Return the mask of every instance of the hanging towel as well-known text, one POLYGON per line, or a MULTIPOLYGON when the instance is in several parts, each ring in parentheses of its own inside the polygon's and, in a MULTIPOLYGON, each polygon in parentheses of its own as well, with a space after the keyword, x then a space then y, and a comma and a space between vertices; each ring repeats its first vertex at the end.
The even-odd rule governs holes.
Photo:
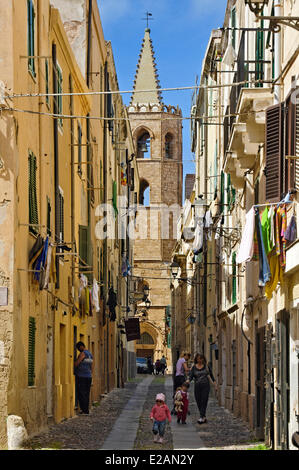
POLYGON ((193 252, 194 254, 198 254, 202 248, 203 244, 203 229, 202 225, 203 225, 202 219, 200 219, 197 223, 195 231, 195 234, 193 244, 193 248, 192 246, 193 252))
POLYGON ((49 283, 50 271, 52 259, 52 254, 53 246, 50 244, 48 248, 48 250, 46 266, 43 277, 42 287, 41 290, 44 289, 48 289, 49 283))
POLYGON ((269 214, 268 207, 266 207, 262 214, 261 221, 261 222, 263 241, 267 256, 271 251, 272 249, 271 246, 271 227, 269 218, 269 214))
POLYGON ((294 215, 293 215, 290 222, 284 235, 284 237, 286 241, 291 243, 295 241, 297 238, 297 232, 296 219, 294 215))
POLYGON ((41 254, 43 250, 44 242, 43 238, 39 235, 38 236, 32 248, 29 253, 29 265, 33 265, 33 264, 38 258, 41 254))
POLYGON ((238 253, 236 259, 237 264, 239 264, 246 261, 246 262, 250 261, 253 255, 254 241, 255 217, 254 207, 253 206, 246 215, 246 221, 241 242, 238 253))
POLYGON ((259 251, 259 286, 265 286, 268 281, 269 281, 271 277, 271 273, 266 252, 263 241, 263 237, 261 224, 259 212, 257 208, 255 208, 255 217, 256 229, 259 251))
POLYGON ((48 247, 49 237, 47 237, 43 246, 43 249, 41 254, 38 258, 35 265, 34 270, 35 268, 34 278, 35 280, 40 281, 41 274, 44 269, 45 263, 46 263, 48 247))
POLYGON ((212 232, 211 228, 213 224, 213 221, 210 210, 206 212, 205 217, 205 228, 208 229, 207 234, 207 238, 210 242, 212 239, 212 232))
POLYGON ((269 262, 270 264, 271 278, 267 283, 265 289, 265 294, 269 301, 272 297, 273 293, 277 286, 278 282, 283 283, 283 272, 279 257, 279 255, 273 255, 272 257, 271 255, 269 262))
POLYGON ((99 299, 99 287, 97 282, 95 278, 93 281, 92 298, 92 302, 95 309, 97 313, 100 312, 99 299))

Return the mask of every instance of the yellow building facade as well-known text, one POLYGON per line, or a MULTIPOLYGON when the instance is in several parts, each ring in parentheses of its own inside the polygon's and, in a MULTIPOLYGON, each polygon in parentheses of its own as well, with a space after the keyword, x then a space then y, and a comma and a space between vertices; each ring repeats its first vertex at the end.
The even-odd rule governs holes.
MULTIPOLYGON (((101 204, 121 195, 121 159, 125 160, 125 150, 134 155, 133 139, 120 95, 90 95, 91 91, 114 91, 118 86, 111 46, 104 39, 98 8, 88 11, 88 1, 81 11, 74 2, 73 12, 69 12, 65 1, 24 1, 10 2, 3 0, 1 4, 1 37, 0 56, 3 64, 0 74, 1 87, 0 150, 0 319, 0 447, 7 447, 6 418, 10 415, 21 416, 29 435, 45 428, 50 423, 74 416, 77 406, 74 374, 75 344, 82 340, 95 357, 91 401, 97 401, 115 386, 121 386, 129 376, 120 359, 120 351, 133 350, 117 327, 122 318, 121 303, 126 281, 121 278, 121 248, 118 240, 105 241, 97 236, 96 229, 101 204), (118 293, 116 322, 111 319, 107 305, 109 287, 118 293), (81 24, 77 39, 70 27, 68 14, 81 24), (40 257, 42 247, 45 259, 39 267, 35 266, 32 249, 40 257), (115 115, 119 120, 112 131, 111 101, 114 105, 115 115), (12 98, 11 94, 30 95, 12 98)), ((134 191, 138 192, 138 173, 135 162, 131 162, 137 178, 134 191)), ((131 365, 131 375, 136 371, 131 365)))

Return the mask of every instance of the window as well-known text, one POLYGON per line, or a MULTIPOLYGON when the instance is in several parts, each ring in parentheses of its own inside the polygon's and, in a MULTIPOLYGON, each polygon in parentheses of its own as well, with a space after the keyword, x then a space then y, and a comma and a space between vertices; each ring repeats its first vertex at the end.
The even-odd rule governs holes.
POLYGON ((117 201, 117 182, 115 181, 113 181, 113 184, 112 191, 113 189, 112 202, 115 215, 116 218, 118 214, 117 201))
POLYGON ((36 185, 36 174, 37 168, 35 155, 30 151, 28 161, 29 179, 28 183, 29 195, 29 231, 34 234, 37 234, 39 230, 38 223, 39 223, 38 218, 37 190, 36 185))
POLYGON ((139 200, 139 204, 147 206, 149 206, 150 202, 150 188, 149 184, 146 180, 142 179, 140 182, 139 200))
POLYGON ((35 18, 34 5, 32 0, 27 0, 27 19, 28 41, 28 68, 34 77, 36 76, 35 69, 35 61, 34 57, 35 53, 35 18))
POLYGON ((172 134, 168 133, 167 133, 165 137, 165 157, 168 158, 173 158, 173 138, 172 134))
POLYGON ((46 98, 46 103, 49 107, 50 102, 48 94, 49 92, 49 63, 47 58, 45 61, 45 90, 47 95, 46 98))
POLYGON ((82 173, 82 164, 81 166, 82 158, 82 129, 80 124, 78 122, 78 135, 77 139, 78 143, 78 173, 81 177, 82 173))
POLYGON ((151 335, 148 333, 146 332, 141 334, 140 340, 137 341, 137 344, 151 345, 155 344, 153 339, 151 335))
POLYGON ((88 227, 86 226, 81 226, 80 224, 79 229, 79 248, 80 264, 81 272, 85 270, 88 263, 88 227))
MULTIPOLYGON (((64 114, 63 113, 63 98, 61 94, 63 93, 63 78, 62 71, 59 65, 57 63, 56 67, 57 79, 57 92, 59 96, 56 97, 57 101, 57 113, 60 115, 64 114)), ((63 127, 63 121, 60 117, 58 121, 61 128, 63 127)))
POLYGON ((33 317, 29 317, 29 327, 28 348, 28 386, 34 386, 35 382, 35 348, 36 326, 36 319, 33 317))
POLYGON ((137 141, 137 158, 150 158, 151 142, 150 136, 148 132, 147 131, 143 131, 139 137, 137 141))

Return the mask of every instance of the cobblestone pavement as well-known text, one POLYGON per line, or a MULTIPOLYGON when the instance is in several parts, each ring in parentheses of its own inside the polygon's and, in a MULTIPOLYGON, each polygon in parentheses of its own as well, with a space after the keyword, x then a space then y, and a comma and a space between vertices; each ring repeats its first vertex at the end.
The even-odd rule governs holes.
MULTIPOLYGON (((156 376, 153 381, 149 387, 147 395, 145 401, 142 413, 140 417, 139 426, 134 446, 135 450, 173 450, 172 436, 170 427, 167 422, 164 439, 164 444, 154 443, 153 441, 153 437, 152 429, 153 425, 150 419, 150 414, 151 410, 155 403, 155 398, 158 393, 165 393, 165 378, 161 376, 156 376)), ((171 404, 167 403, 167 404, 171 410, 171 404)))
MULTIPOLYGON (((116 432, 116 421, 135 393, 137 385, 148 376, 142 376, 138 375, 134 381, 127 383, 124 389, 114 389, 100 403, 98 407, 93 407, 89 416, 77 416, 59 424, 50 426, 47 431, 31 439, 26 448, 33 449, 68 449, 87 450, 100 449, 112 431, 116 432)), ((208 423, 201 425, 197 424, 198 412, 194 398, 193 385, 190 386, 190 414, 187 421, 196 435, 195 439, 191 436, 196 448, 196 442, 204 444, 198 448, 210 450, 234 450, 248 449, 259 445, 252 433, 243 421, 235 417, 227 410, 219 406, 215 398, 210 397, 207 413, 208 423)), ((175 441, 180 440, 181 427, 177 432, 177 422, 172 427, 167 424, 163 444, 157 444, 153 442, 152 423, 149 418, 151 409, 155 402, 156 393, 168 393, 168 399, 167 404, 171 410, 172 404, 169 398, 170 394, 168 389, 172 379, 167 379, 167 388, 165 384, 165 378, 157 375, 148 386, 142 411, 140 415, 138 428, 133 449, 138 450, 173 450, 173 431, 175 435, 175 441)), ((175 422, 177 417, 171 416, 175 422)))
POLYGON ((212 390, 211 392, 208 404, 207 415, 207 424, 198 424, 199 415, 196 403, 194 397, 194 385, 192 384, 190 388, 190 408, 191 414, 189 418, 195 426, 204 444, 206 449, 215 450, 223 449, 221 450, 247 449, 261 443, 256 441, 253 434, 248 427, 245 422, 235 416, 223 407, 219 406, 218 402, 213 396, 214 392, 212 390))
POLYGON ((86 416, 79 415, 64 421, 58 424, 50 426, 48 430, 31 439, 26 447, 30 449, 46 449, 50 448, 57 449, 95 450, 100 448, 111 431, 115 422, 122 410, 133 395, 138 384, 143 379, 138 375, 135 380, 127 383, 124 389, 113 389, 106 397, 102 399, 98 406, 92 407, 90 415, 86 416))

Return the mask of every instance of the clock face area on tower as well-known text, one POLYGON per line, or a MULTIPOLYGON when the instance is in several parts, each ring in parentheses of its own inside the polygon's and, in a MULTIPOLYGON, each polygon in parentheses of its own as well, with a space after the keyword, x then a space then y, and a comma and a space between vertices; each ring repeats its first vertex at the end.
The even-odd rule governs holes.
POLYGON ((171 254, 176 242, 176 233, 177 221, 180 215, 182 202, 182 181, 183 177, 182 158, 182 114, 180 108, 164 104, 161 92, 152 42, 149 29, 146 29, 140 52, 134 83, 134 88, 128 111, 137 158, 140 185, 138 210, 134 246, 134 276, 138 276, 148 282, 151 302, 148 318, 140 323, 141 333, 150 333, 155 342, 154 349, 155 358, 163 355, 171 357, 165 339, 165 312, 171 303, 169 285, 169 271, 168 266, 171 260, 171 254))

